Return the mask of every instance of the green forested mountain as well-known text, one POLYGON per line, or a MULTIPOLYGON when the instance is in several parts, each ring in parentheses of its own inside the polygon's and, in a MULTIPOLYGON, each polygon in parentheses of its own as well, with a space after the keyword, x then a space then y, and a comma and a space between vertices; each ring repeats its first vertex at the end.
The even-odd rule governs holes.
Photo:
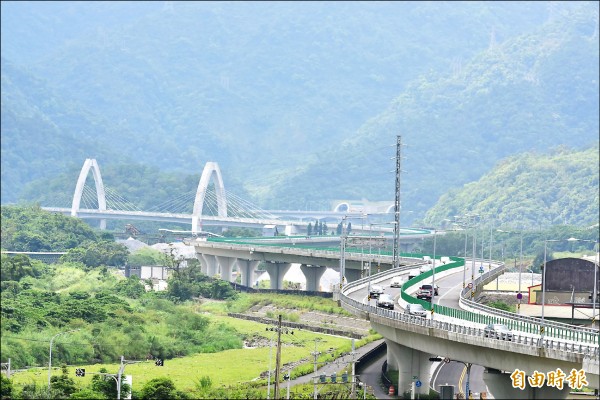
MULTIPOLYGON (((53 198, 52 190, 70 193, 84 158, 97 158, 103 170, 125 170, 134 163, 173 172, 196 181, 206 161, 217 161, 231 183, 264 207, 303 208, 325 207, 335 198, 390 200, 394 198, 394 144, 399 133, 407 145, 403 151, 402 204, 408 218, 419 218, 447 190, 479 178, 501 159, 516 153, 567 144, 577 148, 593 145, 598 136, 598 3, 589 2, 488 2, 456 3, 449 2, 333 3, 311 2, 197 2, 137 3, 58 2, 54 3, 2 2, 2 202, 53 198), (69 185, 47 184, 59 175, 69 185)), ((121 172, 105 184, 128 188, 129 177, 121 172)), ((148 203, 144 186, 132 189, 140 203, 148 203)), ((132 185, 153 179, 144 175, 132 185)))
POLYGON ((493 220, 499 225, 515 223, 519 228, 526 226, 533 228, 555 224, 589 226, 597 224, 600 213, 599 206, 599 176, 598 167, 600 163, 598 146, 584 151, 576 152, 558 148, 551 154, 528 153, 510 157, 496 165, 494 169, 477 181, 452 190, 441 196, 436 205, 427 212, 426 223, 439 226, 444 219, 453 219, 454 216, 469 213, 479 214, 493 220))
POLYGON ((561 144, 578 149, 597 148, 599 115, 598 88, 598 28, 596 16, 584 8, 549 21, 537 30, 496 44, 448 74, 430 73, 412 82, 404 92, 396 98, 385 112, 367 122, 358 133, 321 157, 335 162, 339 178, 334 185, 323 185, 312 178, 325 168, 318 163, 292 176, 278 188, 277 197, 282 198, 294 187, 306 187, 309 192, 317 192, 326 197, 342 191, 348 196, 357 195, 357 183, 370 200, 393 199, 393 166, 389 159, 395 155, 396 135, 402 135, 402 206, 408 219, 433 205, 448 189, 476 180, 500 160, 515 153, 531 151, 544 152, 561 144))

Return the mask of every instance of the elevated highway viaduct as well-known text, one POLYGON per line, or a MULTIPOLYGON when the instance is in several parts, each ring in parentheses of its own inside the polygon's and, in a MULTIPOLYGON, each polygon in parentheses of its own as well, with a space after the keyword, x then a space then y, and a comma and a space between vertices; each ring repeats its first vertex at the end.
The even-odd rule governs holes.
MULTIPOLYGON (((291 263, 300 263, 306 277, 308 290, 317 290, 319 280, 326 267, 343 269, 345 280, 342 290, 333 294, 344 308, 354 314, 369 320, 373 328, 385 338, 388 350, 387 356, 388 364, 398 371, 399 393, 409 389, 416 375, 424 382, 429 382, 431 367, 430 357, 444 356, 451 359, 485 367, 484 380, 494 398, 565 398, 570 389, 565 380, 561 390, 552 386, 531 387, 526 381, 523 389, 514 388, 510 375, 513 371, 522 371, 524 379, 543 373, 561 370, 567 377, 573 371, 585 373, 586 387, 599 388, 598 331, 545 321, 546 336, 539 335, 540 320, 509 313, 499 315, 490 310, 463 311, 458 305, 451 307, 434 305, 435 319, 414 316, 395 310, 382 309, 366 302, 366 291, 369 284, 384 281, 396 275, 426 264, 425 260, 415 257, 401 257, 399 268, 393 268, 392 257, 352 252, 345 253, 342 263, 339 249, 306 248, 299 245, 267 244, 260 241, 253 243, 214 242, 201 239, 187 242, 194 245, 204 271, 210 275, 214 274, 218 262, 223 279, 227 279, 232 264, 236 262, 242 274, 242 285, 251 286, 250 273, 261 261, 267 263, 267 271, 271 278, 271 289, 281 288, 283 278, 291 263), (508 341, 486 337, 482 328, 487 322, 500 322, 508 325, 514 332, 514 340, 508 341), (382 272, 369 277, 363 276, 364 266, 369 262, 381 265, 382 272)), ((411 290, 423 280, 431 277, 431 271, 405 282, 400 297, 401 304, 420 301, 411 296, 411 290)), ((436 279, 463 272, 464 260, 453 258, 453 262, 436 268, 436 279)), ((496 268, 475 280, 475 290, 479 290, 485 282, 503 271, 504 265, 496 262, 496 268)), ((427 384, 415 389, 417 393, 426 394, 429 388, 427 384)), ((462 290, 461 304, 465 302, 462 290)))

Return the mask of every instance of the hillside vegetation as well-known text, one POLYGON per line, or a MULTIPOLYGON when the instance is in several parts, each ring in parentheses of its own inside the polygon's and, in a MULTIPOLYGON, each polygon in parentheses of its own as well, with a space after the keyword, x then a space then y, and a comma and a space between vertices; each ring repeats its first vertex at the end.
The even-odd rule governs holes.
MULTIPOLYGON (((363 125, 356 135, 351 135, 330 151, 321 151, 315 162, 284 177, 282 183, 275 188, 276 197, 283 203, 292 202, 295 186, 327 198, 335 196, 353 198, 365 197, 371 200, 393 199, 394 183, 393 176, 396 136, 402 135, 401 162, 401 197, 404 220, 408 223, 420 217, 446 192, 477 180, 504 158, 526 152, 549 153, 553 148, 566 146, 573 150, 598 149, 599 100, 598 85, 599 70, 597 12, 584 8, 549 21, 536 30, 498 43, 445 73, 430 72, 411 82, 386 110, 363 125), (327 185, 314 178, 325 171, 330 172, 327 185)), ((543 185, 544 176, 531 175, 538 185, 543 185)), ((594 208, 593 203, 584 208, 594 208)), ((551 198, 558 198, 556 191, 551 198)))
MULTIPOLYGON (((268 345, 272 337, 263 324, 226 317, 226 312, 244 312, 254 305, 272 305, 276 311, 285 308, 298 313, 313 310, 337 315, 346 313, 333 300, 303 296, 254 296, 235 292, 227 282, 208 277, 200 273, 197 263, 189 262, 187 268, 177 268, 175 259, 171 259, 173 272, 168 281, 168 290, 162 292, 148 291, 137 277, 125 278, 117 267, 125 265, 128 258, 106 234, 92 229, 76 218, 53 214, 34 207, 2 206, 2 248, 36 251, 40 245, 45 251, 68 250, 58 264, 48 265, 21 254, 12 256, 3 253, 0 259, 0 292, 1 340, 0 353, 2 360, 10 359, 13 378, 9 381, 2 376, 3 397, 18 399, 114 398, 115 388, 112 378, 106 381, 98 378, 100 373, 116 373, 121 355, 127 360, 141 362, 127 367, 128 373, 134 375, 134 399, 168 398, 265 398, 267 363, 271 350, 268 345), (53 372, 49 391, 46 376, 34 368, 25 372, 13 372, 28 367, 48 367, 48 343, 53 337, 53 366, 63 368, 53 372), (88 371, 86 379, 74 378, 75 365, 88 371), (171 388, 159 395, 149 393, 157 386, 171 388), (154 359, 163 359, 164 368, 154 366, 154 359), (257 348, 244 350, 246 342, 257 348), (34 231, 38 234, 38 240, 32 240, 34 231), (46 236, 55 239, 41 242, 46 236), (20 226, 18 234, 13 229, 20 226)), ((350 339, 319 335, 306 330, 282 338, 287 348, 282 354, 282 362, 292 377, 310 373, 313 367, 309 356, 315 345, 315 339, 320 336, 319 349, 330 359, 327 349, 333 348, 335 356, 351 350, 350 339)), ((358 347, 373 339, 372 335, 357 343, 358 347)))
POLYGON ((427 214, 425 219, 426 223, 435 225, 446 219, 452 219, 456 215, 463 215, 469 212, 482 215, 499 225, 510 224, 534 228, 554 224, 589 226, 598 224, 600 215, 599 180, 600 151, 595 147, 584 151, 570 151, 566 149, 557 149, 553 154, 544 154, 528 153, 507 158, 498 164, 494 169, 477 181, 452 190, 441 196, 438 202, 427 214))
MULTIPOLYGON (((217 161, 226 175, 226 183, 264 208, 328 208, 335 198, 390 200, 394 199, 394 162, 396 135, 404 135, 402 193, 406 222, 419 218, 448 190, 478 179, 501 159, 523 151, 544 151, 564 143, 576 149, 594 145, 598 135, 598 4, 594 2, 482 2, 453 4, 440 2, 260 3, 216 2, 149 4, 76 2, 54 3, 2 2, 2 203, 24 200, 50 202, 61 194, 71 193, 84 158, 96 157, 103 169, 125 170, 133 164, 176 172, 182 181, 194 173, 196 182, 205 161, 217 161), (70 186, 47 183, 60 175, 70 186), (38 185, 23 188, 37 179, 38 185)), ((157 192, 162 197, 173 181, 163 182, 151 192, 129 188, 128 174, 120 173, 107 185, 127 189, 131 201, 145 203, 157 192)))

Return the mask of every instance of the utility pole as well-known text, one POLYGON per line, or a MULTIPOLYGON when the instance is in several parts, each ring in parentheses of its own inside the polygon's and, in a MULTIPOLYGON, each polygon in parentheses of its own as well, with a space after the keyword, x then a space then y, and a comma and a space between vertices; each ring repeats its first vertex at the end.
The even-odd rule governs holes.
POLYGON ((312 399, 316 400, 318 396, 317 383, 317 360, 320 353, 320 352, 317 351, 317 343, 319 340, 317 337, 315 340, 315 350, 312 354, 314 357, 314 367, 313 388, 314 394, 312 399))
POLYGON ((401 137, 399 134, 397 137, 396 150, 396 161, 395 184, 395 224, 394 231, 393 254, 393 268, 397 268, 399 265, 399 247, 400 225, 400 211, 401 207, 400 194, 401 180, 400 182, 401 164, 401 137))
POLYGON ((356 382, 355 375, 356 371, 355 368, 356 364, 355 355, 356 355, 355 350, 355 339, 353 338, 351 344, 352 342, 352 368, 351 375, 352 373, 351 379, 352 377, 351 389, 351 393, 350 398, 355 400, 356 396, 356 382))
POLYGON ((279 386, 280 365, 281 357, 281 328, 282 316, 280 313, 278 316, 277 340, 276 359, 275 382, 274 381, 275 390, 274 399, 280 399, 279 386))

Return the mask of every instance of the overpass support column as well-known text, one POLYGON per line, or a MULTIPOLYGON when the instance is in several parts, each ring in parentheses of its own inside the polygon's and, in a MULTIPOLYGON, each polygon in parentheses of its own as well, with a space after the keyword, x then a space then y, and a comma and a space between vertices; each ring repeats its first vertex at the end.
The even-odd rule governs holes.
POLYGON ((201 271, 207 275, 207 276, 212 277, 217 274, 217 261, 215 256, 213 255, 201 254, 201 260, 202 264, 201 271))
POLYGON ((266 271, 268 272, 270 279, 270 289, 283 289, 283 278, 290 268, 292 263, 277 262, 272 263, 268 263, 266 266, 266 271))
POLYGON ((250 287, 254 287, 254 283, 253 279, 255 274, 256 269, 261 261, 255 260, 247 260, 237 258, 236 262, 238 269, 241 275, 241 285, 250 287))
POLYGON ((235 259, 230 257, 220 256, 216 256, 216 258, 220 268, 220 271, 221 279, 226 280, 230 282, 232 282, 232 268, 235 261, 235 259))
POLYGON ((420 387, 415 387, 415 394, 428 394, 429 390, 431 363, 429 360, 430 354, 407 347, 386 339, 387 349, 388 370, 398 371, 398 384, 397 393, 410 392, 413 382, 419 381, 422 383, 420 387))
POLYGON ((571 389, 565 381, 562 391, 552 386, 548 386, 546 381, 541 388, 531 387, 528 380, 529 377, 525 376, 525 387, 523 391, 519 388, 514 388, 512 384, 513 382, 510 376, 513 371, 506 373, 493 369, 486 369, 483 374, 483 379, 492 397, 498 399, 502 398, 519 399, 566 399, 571 389))
POLYGON ((345 272, 346 283, 349 283, 357 280, 361 278, 361 273, 362 271, 358 269, 352 269, 346 268, 344 272, 345 272))
POLYGON ((320 280, 326 270, 327 267, 321 266, 310 266, 303 263, 300 268, 304 275, 306 279, 306 291, 320 291, 320 280))

